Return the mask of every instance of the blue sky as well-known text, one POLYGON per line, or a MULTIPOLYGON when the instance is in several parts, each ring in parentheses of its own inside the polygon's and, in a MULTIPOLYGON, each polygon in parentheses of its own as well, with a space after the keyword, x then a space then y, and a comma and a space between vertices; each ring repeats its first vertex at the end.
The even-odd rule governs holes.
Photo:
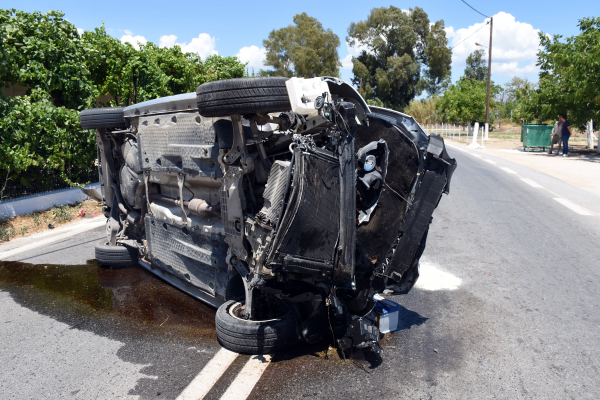
MULTIPOLYGON (((270 1, 251 2, 247 1, 147 1, 143 2, 109 1, 0 1, 1 8, 15 8, 27 11, 63 10, 67 19, 80 29, 90 30, 104 23, 108 32, 121 40, 134 41, 149 41, 167 46, 179 43, 184 50, 197 52, 204 57, 215 53, 226 56, 238 56, 259 70, 264 52, 262 42, 271 30, 290 25, 295 14, 305 12, 316 18, 340 37, 341 44, 339 51, 344 67, 341 71, 343 80, 352 79, 350 57, 361 49, 348 47, 345 40, 349 23, 366 19, 372 8, 392 5, 404 9, 423 7, 432 22, 443 19, 446 25, 450 46, 454 45, 481 27, 485 19, 459 0, 402 2, 357 1, 331 2, 306 0, 298 2, 270 1)), ((600 15, 600 1, 514 1, 490 2, 479 0, 469 0, 470 4, 484 14, 494 16, 492 80, 502 85, 516 75, 537 81, 537 69, 535 65, 535 54, 538 48, 537 31, 568 36, 578 34, 577 21, 584 17, 600 15)), ((475 42, 489 45, 489 29, 485 27, 453 50, 453 81, 463 74, 466 56, 475 49, 475 42)))

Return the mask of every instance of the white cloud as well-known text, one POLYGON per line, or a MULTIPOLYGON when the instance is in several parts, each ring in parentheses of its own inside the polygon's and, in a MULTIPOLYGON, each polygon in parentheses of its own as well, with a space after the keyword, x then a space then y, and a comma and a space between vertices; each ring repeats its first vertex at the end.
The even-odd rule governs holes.
POLYGON ((519 67, 519 63, 515 62, 499 63, 492 62, 492 74, 498 74, 510 76, 521 76, 529 74, 539 74, 539 68, 534 61, 527 65, 523 67, 519 67))
POLYGON ((120 40, 123 44, 127 42, 132 44, 135 49, 139 50, 139 43, 143 45, 145 45, 147 42, 146 38, 142 36, 138 35, 134 36, 127 34, 128 35, 123 35, 120 40))
POLYGON ((247 47, 242 47, 236 56, 242 63, 248 62, 247 68, 251 69, 253 68, 257 73, 260 69, 264 69, 264 63, 266 56, 266 50, 264 47, 260 48, 254 45, 247 47))
POLYGON ((352 69, 353 67, 352 61, 352 57, 358 57, 363 50, 367 50, 367 45, 362 44, 358 44, 355 46, 351 46, 347 43, 346 42, 347 49, 349 54, 344 57, 341 61, 342 65, 342 69, 352 69))
POLYGON ((176 35, 164 35, 160 37, 159 42, 159 47, 172 47, 175 45, 177 37, 176 35))
POLYGON ((219 53, 215 49, 215 38, 206 33, 202 33, 197 37, 192 39, 190 43, 176 43, 177 37, 176 35, 164 35, 160 37, 159 44, 160 47, 171 47, 175 45, 179 45, 184 53, 198 53, 203 59, 211 55, 215 55, 219 53))
POLYGON ((126 29, 122 31, 124 32, 124 33, 128 35, 133 35, 133 32, 129 30, 126 29))
POLYGON ((76 28, 79 35, 80 37, 83 33, 85 31, 81 28, 76 28))
MULTIPOLYGON (((497 74, 512 76, 537 72, 535 65, 536 55, 539 49, 539 29, 535 29, 530 24, 516 21, 515 17, 508 13, 501 12, 493 16, 494 20, 492 59, 497 62, 492 64, 492 75, 497 74), (529 62, 527 66, 519 67, 523 62, 529 62)), ((468 55, 477 49, 483 49, 487 53, 487 48, 476 46, 475 43, 479 43, 487 47, 489 43, 489 26, 485 26, 485 21, 465 28, 456 29, 450 26, 446 28, 446 34, 453 47, 460 43, 453 51, 452 58, 452 68, 455 74, 462 75, 468 55)))

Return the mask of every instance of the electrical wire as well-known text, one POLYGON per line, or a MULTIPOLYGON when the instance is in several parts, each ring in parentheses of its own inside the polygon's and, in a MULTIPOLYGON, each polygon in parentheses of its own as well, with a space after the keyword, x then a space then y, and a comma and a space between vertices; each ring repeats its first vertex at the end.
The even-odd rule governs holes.
POLYGON ((483 16, 487 18, 491 18, 490 17, 485 15, 477 10, 466 2, 467 1, 462 0, 461 1, 476 12, 483 16))
POLYGON ((508 41, 499 31, 495 26, 494 28, 493 28, 502 40, 510 47, 516 47, 509 43, 508 41))
POLYGON ((467 37, 451 48, 451 50, 455 48, 462 43, 479 31, 489 24, 489 20, 488 22, 476 31, 467 37))

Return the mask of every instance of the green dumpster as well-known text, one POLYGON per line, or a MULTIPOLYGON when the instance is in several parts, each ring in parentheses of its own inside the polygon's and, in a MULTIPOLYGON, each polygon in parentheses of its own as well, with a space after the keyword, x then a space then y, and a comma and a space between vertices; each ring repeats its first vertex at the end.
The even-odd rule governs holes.
POLYGON ((531 148, 542 148, 545 150, 550 147, 551 143, 551 135, 553 126, 546 124, 522 124, 521 131, 521 140, 523 143, 524 150, 526 151, 531 148))

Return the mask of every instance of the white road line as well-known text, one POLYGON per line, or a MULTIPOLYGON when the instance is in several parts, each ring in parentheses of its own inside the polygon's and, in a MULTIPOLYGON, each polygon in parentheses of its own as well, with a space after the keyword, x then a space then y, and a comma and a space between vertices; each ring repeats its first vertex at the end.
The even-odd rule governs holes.
POLYGON ((471 153, 470 154, 478 158, 482 158, 483 157, 477 154, 471 153))
POLYGON ((590 216, 594 215, 584 208, 564 198, 554 198, 554 200, 555 200, 576 213, 580 215, 586 216, 590 216))
POLYGON ((221 398, 221 400, 243 400, 247 398, 262 375, 268 366, 271 360, 272 355, 258 355, 252 357, 246 364, 221 398))
MULTIPOLYGON (((16 248, 4 251, 0 251, 0 259, 4 259, 19 253, 43 246, 74 236, 92 229, 97 228, 106 224, 106 218, 104 216, 100 217, 94 218, 81 224, 77 224, 74 228, 61 232, 57 232, 52 236, 46 239, 35 241, 16 248)), ((45 231, 43 236, 49 236, 45 231)), ((26 239, 32 239, 31 237, 26 239)))
POLYGON ((522 181, 526 183, 535 188, 542 188, 542 186, 531 180, 526 178, 520 178, 522 181))
POLYGON ((501 169, 508 173, 513 174, 517 174, 516 172, 506 167, 501 167, 501 169))
POLYGON ((483 160, 485 161, 492 164, 496 164, 497 163, 493 161, 488 159, 483 160))
POLYGON ((216 354, 204 367, 201 371, 177 398, 177 400, 200 400, 204 398, 227 369, 231 365, 238 355, 239 354, 222 348, 216 354))

